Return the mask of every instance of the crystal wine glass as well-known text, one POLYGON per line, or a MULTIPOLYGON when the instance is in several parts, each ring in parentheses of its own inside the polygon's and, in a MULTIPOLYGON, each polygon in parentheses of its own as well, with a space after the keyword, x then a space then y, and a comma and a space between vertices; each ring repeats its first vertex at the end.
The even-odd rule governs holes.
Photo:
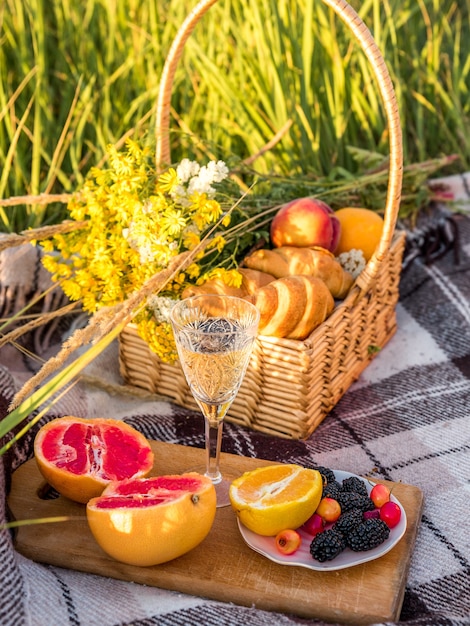
POLYGON ((216 489, 217 497, 217 506, 226 506, 229 502, 228 493, 229 481, 223 479, 219 466, 219 462, 224 419, 228 410, 237 394, 246 372, 256 335, 259 321, 259 311, 254 305, 240 298, 222 295, 201 295, 181 300, 172 309, 170 317, 180 362, 190 389, 203 414, 205 426, 205 447, 206 465, 203 473, 211 479, 216 489))

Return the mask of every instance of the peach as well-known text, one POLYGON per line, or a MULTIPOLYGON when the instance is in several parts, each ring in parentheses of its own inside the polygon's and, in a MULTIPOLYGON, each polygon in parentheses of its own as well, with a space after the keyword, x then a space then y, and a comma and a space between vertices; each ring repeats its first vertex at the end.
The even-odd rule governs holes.
POLYGON ((320 246, 333 252, 337 245, 340 234, 340 224, 335 215, 334 211, 323 201, 307 197, 290 201, 277 212, 272 221, 270 230, 271 242, 274 247, 288 246, 305 247, 320 246))

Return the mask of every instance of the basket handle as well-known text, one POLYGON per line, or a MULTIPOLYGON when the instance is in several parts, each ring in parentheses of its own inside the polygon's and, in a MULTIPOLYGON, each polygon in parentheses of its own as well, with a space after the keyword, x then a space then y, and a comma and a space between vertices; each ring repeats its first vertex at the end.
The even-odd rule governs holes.
MULTIPOLYGON (((375 74, 385 110, 389 127, 389 148, 390 152, 388 184, 382 236, 373 256, 358 279, 357 284, 360 291, 366 290, 369 283, 373 281, 391 245, 397 219, 401 195, 403 168, 402 134, 396 98, 392 82, 383 57, 369 30, 354 9, 344 0, 321 0, 327 5, 332 8, 349 28, 358 41, 371 64, 375 74)), ((156 107, 156 162, 157 170, 170 162, 169 129, 171 94, 176 69, 182 54, 185 43, 202 17, 217 0, 201 0, 188 15, 175 36, 164 65, 156 107)))

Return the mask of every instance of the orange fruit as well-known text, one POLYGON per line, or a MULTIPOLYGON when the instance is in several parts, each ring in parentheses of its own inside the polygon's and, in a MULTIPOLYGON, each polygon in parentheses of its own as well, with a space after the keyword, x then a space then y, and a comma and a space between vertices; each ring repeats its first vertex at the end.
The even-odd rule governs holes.
POLYGON ((321 499, 323 485, 321 475, 317 470, 307 469, 295 464, 278 464, 259 468, 245 473, 231 483, 229 493, 231 504, 242 524, 255 533, 266 536, 274 536, 286 529, 296 529, 307 521, 315 511, 321 499))
POLYGON ((345 207, 334 212, 340 223, 340 236, 337 246, 334 251, 336 256, 344 252, 348 252, 352 249, 361 249, 367 262, 371 258, 381 238, 384 222, 382 217, 373 211, 365 208, 361 208, 345 207))
POLYGON ((189 552, 205 539, 213 524, 216 511, 216 498, 215 489, 209 478, 197 473, 134 479, 112 483, 103 491, 102 495, 89 501, 86 508, 88 524, 95 539, 102 549, 111 557, 124 563, 139 566, 150 566, 166 562, 189 552))
POLYGON ((35 438, 34 445, 35 457, 40 471, 48 483, 64 496, 77 502, 86 503, 92 497, 100 495, 106 485, 115 480, 146 476, 153 467, 154 456, 148 440, 134 428, 119 420, 100 418, 87 419, 69 416, 53 420, 41 427, 35 438))

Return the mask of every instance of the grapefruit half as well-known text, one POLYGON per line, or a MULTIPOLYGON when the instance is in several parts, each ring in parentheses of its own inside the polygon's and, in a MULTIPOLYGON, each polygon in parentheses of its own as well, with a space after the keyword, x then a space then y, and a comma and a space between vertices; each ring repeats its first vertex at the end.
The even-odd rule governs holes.
POLYGON ((138 479, 133 479, 112 483, 104 489, 102 495, 89 501, 86 508, 88 524, 95 539, 102 549, 111 557, 124 563, 139 566, 152 566, 172 560, 190 551, 205 539, 213 524, 216 511, 216 498, 215 489, 210 479, 200 474, 191 472, 179 475, 171 475, 138 479))
POLYGON ((67 416, 52 420, 41 428, 36 435, 34 445, 35 457, 40 471, 48 483, 64 496, 77 502, 86 503, 93 497, 100 495, 104 488, 112 481, 146 476, 153 467, 154 457, 149 441, 134 428, 120 420, 100 418, 82 418, 67 416))

